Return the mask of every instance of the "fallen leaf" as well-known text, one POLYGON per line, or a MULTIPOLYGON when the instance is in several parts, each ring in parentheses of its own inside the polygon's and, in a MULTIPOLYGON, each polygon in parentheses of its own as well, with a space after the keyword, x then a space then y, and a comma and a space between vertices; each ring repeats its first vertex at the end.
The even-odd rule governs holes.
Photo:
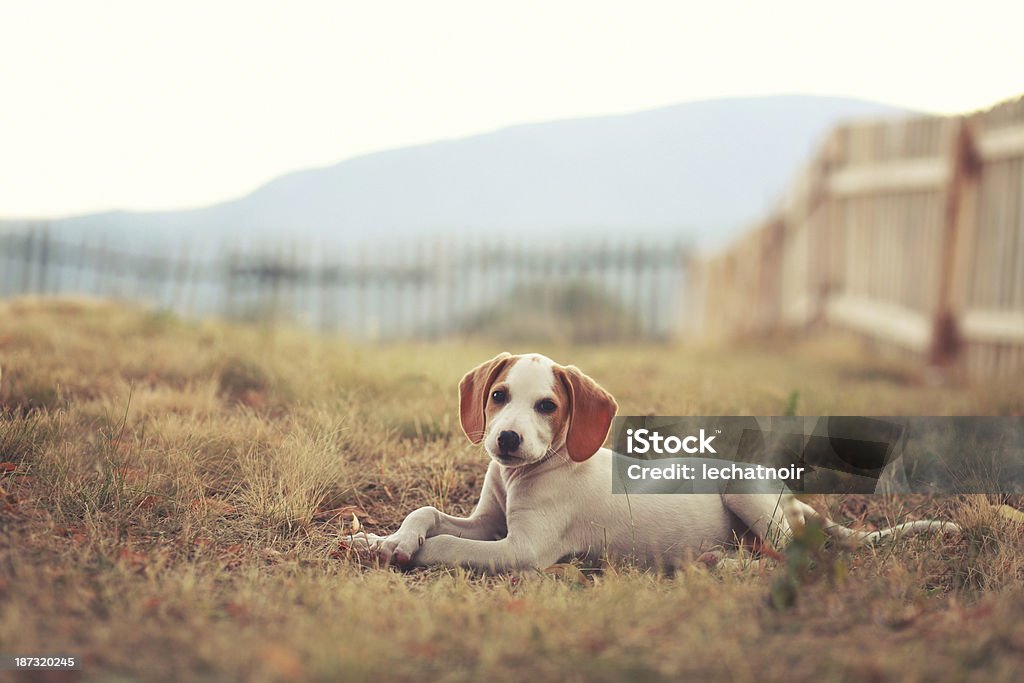
POLYGON ((260 409, 264 407, 266 403, 266 398, 263 393, 255 390, 250 389, 242 392, 238 400, 240 403, 250 408, 256 409, 260 409))
POLYGON ((526 601, 519 599, 513 599, 508 601, 505 606, 505 610, 510 613, 518 614, 524 611, 526 607, 526 601))
POLYGON ((344 506, 328 509, 319 509, 314 513, 313 518, 316 521, 332 521, 336 519, 342 519, 349 516, 357 516, 366 523, 371 524, 379 523, 370 516, 360 507, 353 505, 344 505, 344 506))
POLYGON ((247 618, 249 614, 249 610, 243 605, 233 601, 229 601, 225 604, 224 611, 230 616, 237 619, 243 619, 247 618))
POLYGON ((268 643, 259 651, 259 658, 277 677, 287 680, 300 680, 306 677, 305 667, 300 657, 295 651, 280 645, 268 643))
POLYGON ((129 565, 136 570, 140 570, 144 568, 148 562, 148 556, 141 552, 131 550, 130 548, 124 547, 119 550, 118 555, 118 561, 129 565))
POLYGON ((426 640, 425 642, 413 643, 410 647, 410 651, 417 656, 432 659, 437 657, 440 652, 438 646, 426 640))

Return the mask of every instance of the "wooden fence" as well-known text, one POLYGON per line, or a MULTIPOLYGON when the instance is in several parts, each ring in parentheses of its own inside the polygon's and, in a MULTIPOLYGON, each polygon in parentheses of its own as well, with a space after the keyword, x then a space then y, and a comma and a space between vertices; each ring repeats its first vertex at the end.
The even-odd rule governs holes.
POLYGON ((155 256, 152 248, 133 252, 102 240, 72 241, 58 239, 44 224, 29 229, 0 233, 0 295, 77 293, 138 301, 190 317, 212 316, 265 321, 288 320, 366 340, 429 339, 461 334, 491 334, 511 341, 544 338, 584 343, 630 339, 661 339, 676 336, 681 324, 689 251, 680 244, 630 243, 597 243, 589 247, 515 246, 444 240, 368 245, 342 254, 313 245, 291 245, 275 248, 223 247, 211 257, 209 248, 190 248, 187 244, 155 256))
POLYGON ((693 261, 690 272, 689 304, 694 317, 693 335, 711 339, 752 336, 776 330, 828 326, 857 333, 932 364, 959 369, 972 377, 1006 376, 1024 370, 1024 101, 1023 97, 968 116, 914 118, 847 125, 834 130, 788 192, 778 212, 718 254, 693 261))

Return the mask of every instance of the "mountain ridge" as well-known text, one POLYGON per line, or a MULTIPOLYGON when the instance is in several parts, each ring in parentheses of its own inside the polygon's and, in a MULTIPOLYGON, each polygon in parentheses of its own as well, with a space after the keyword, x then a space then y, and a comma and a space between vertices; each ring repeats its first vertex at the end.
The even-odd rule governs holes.
POLYGON ((166 211, 108 211, 56 219, 50 225, 59 234, 75 238, 98 231, 131 240, 276 238, 287 235, 345 245, 370 238, 399 239, 435 234, 489 231, 529 236, 624 231, 681 237, 697 242, 733 234, 771 210, 793 177, 833 126, 850 118, 906 116, 908 111, 866 100, 794 95, 704 100, 630 113, 512 125, 485 133, 372 152, 327 165, 287 172, 236 198, 204 206, 166 211))

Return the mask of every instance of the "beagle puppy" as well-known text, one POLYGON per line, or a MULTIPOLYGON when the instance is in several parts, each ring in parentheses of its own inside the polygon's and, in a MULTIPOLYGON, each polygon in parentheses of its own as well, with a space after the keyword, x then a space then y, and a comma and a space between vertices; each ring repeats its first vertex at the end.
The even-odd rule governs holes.
POLYGON ((482 445, 490 460, 478 505, 469 517, 455 517, 428 505, 409 514, 395 533, 385 537, 363 532, 347 538, 376 550, 386 562, 404 566, 450 565, 491 573, 547 567, 569 556, 593 561, 606 557, 628 558, 648 566, 673 566, 697 556, 710 564, 720 559, 722 549, 744 539, 768 548, 784 546, 793 528, 798 528, 809 518, 818 519, 829 534, 866 544, 899 533, 957 530, 955 524, 929 521, 912 522, 876 532, 855 531, 835 524, 789 493, 653 494, 628 496, 613 493, 613 453, 603 447, 618 407, 613 397, 577 367, 560 365, 539 354, 514 355, 503 353, 468 372, 460 383, 460 421, 470 442, 482 445))

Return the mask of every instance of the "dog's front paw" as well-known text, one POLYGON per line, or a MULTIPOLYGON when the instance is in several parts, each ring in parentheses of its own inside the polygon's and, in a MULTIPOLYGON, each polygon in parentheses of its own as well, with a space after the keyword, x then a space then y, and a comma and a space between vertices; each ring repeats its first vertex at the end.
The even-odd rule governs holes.
POLYGON ((418 534, 399 531, 381 540, 377 548, 378 556, 387 564, 392 563, 399 566, 407 566, 411 564, 414 556, 424 542, 424 538, 418 534))
POLYGON ((386 537, 379 536, 375 534, 360 531, 354 534, 348 534, 341 537, 341 543, 352 548, 360 550, 378 550, 386 537))

